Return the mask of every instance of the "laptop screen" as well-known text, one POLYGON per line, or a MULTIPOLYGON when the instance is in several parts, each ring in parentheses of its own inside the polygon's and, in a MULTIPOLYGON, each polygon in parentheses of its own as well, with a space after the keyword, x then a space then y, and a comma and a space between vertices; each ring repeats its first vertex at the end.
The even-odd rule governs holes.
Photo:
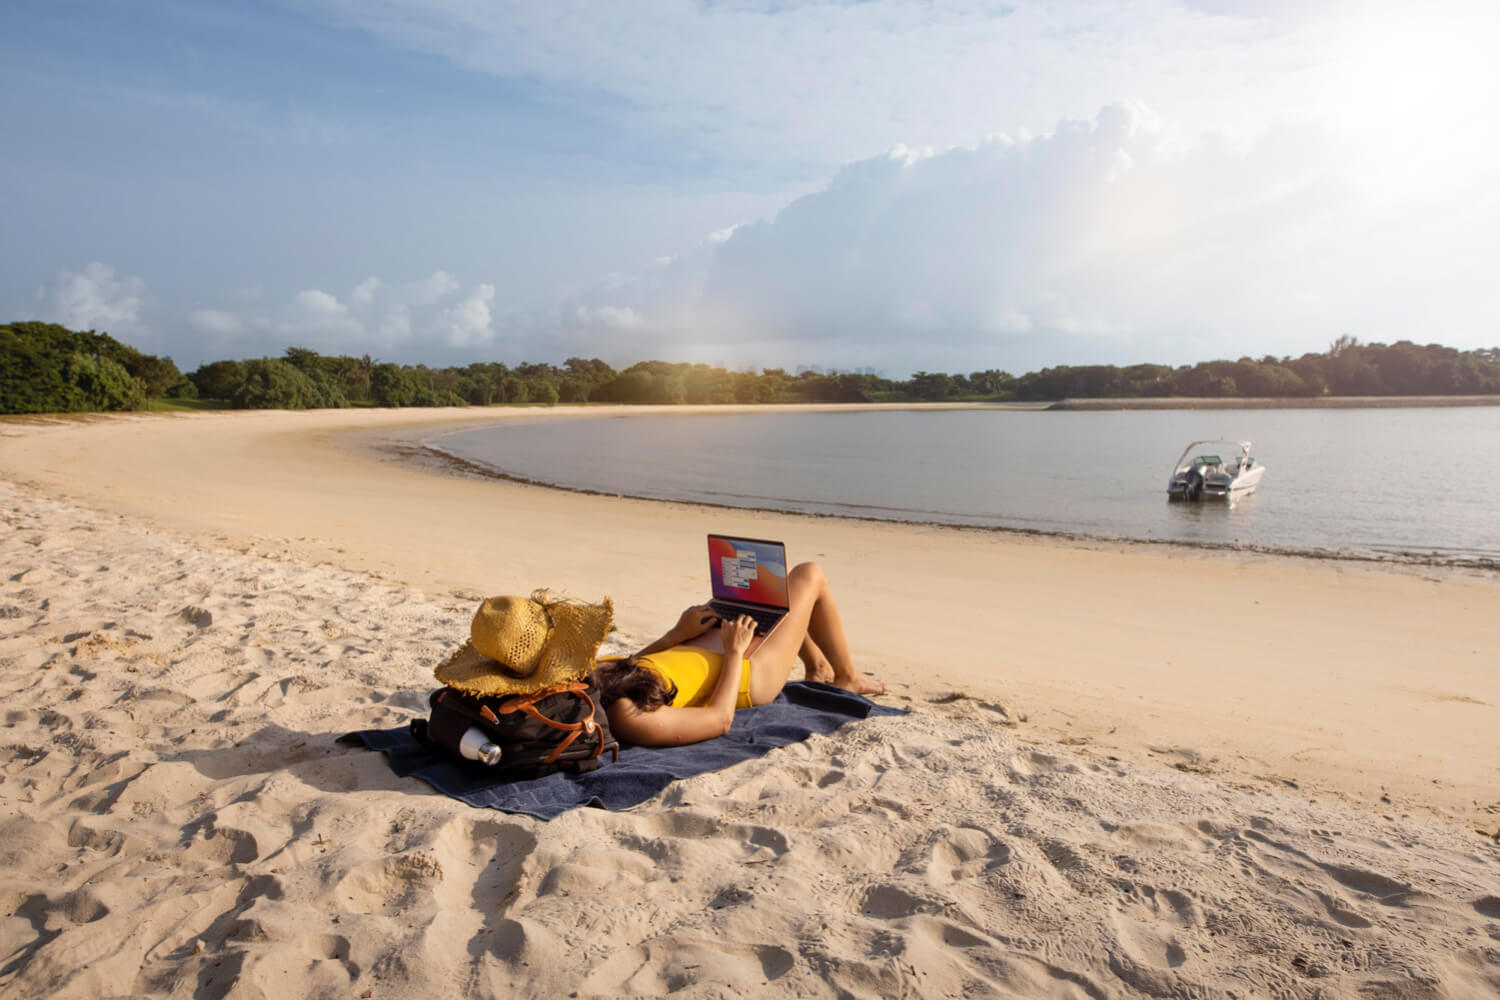
POLYGON ((784 609, 789 606, 785 549, 783 543, 760 540, 740 539, 710 534, 708 543, 712 592, 714 599, 754 603, 784 609))

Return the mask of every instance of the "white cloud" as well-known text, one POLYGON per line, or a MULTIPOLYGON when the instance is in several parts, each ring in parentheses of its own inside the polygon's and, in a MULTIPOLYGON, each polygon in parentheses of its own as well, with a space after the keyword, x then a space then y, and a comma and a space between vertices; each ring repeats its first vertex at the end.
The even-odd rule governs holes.
POLYGON ((482 283, 477 285, 466 299, 452 307, 440 311, 436 320, 436 329, 449 345, 455 347, 470 347, 488 343, 494 335, 491 325, 492 319, 490 305, 496 296, 493 284, 482 283))
POLYGON ((293 300, 293 309, 307 319, 315 321, 342 317, 348 313, 348 308, 332 294, 316 289, 309 289, 297 293, 293 300))
POLYGON ((355 285, 347 302, 320 288, 306 288, 292 295, 280 309, 258 311, 222 307, 197 309, 187 315, 187 326, 219 351, 228 350, 231 343, 243 355, 278 354, 288 346, 301 346, 332 353, 393 351, 408 357, 414 348, 422 360, 433 348, 470 347, 486 343, 493 337, 491 307, 496 294, 493 284, 478 284, 469 297, 447 309, 437 308, 433 302, 451 294, 458 284, 450 273, 440 270, 418 281, 392 286, 371 276, 355 285), (413 339, 413 328, 431 332, 433 339, 427 343, 413 339))
POLYGON ((50 289, 39 290, 38 297, 41 303, 40 318, 77 330, 96 330, 120 337, 139 334, 142 330, 140 315, 146 286, 141 278, 128 276, 116 277, 113 267, 95 261, 89 263, 81 273, 61 270, 50 289))
POLYGON ((402 291, 401 298, 411 305, 422 306, 434 304, 460 288, 460 282, 455 276, 445 271, 439 270, 428 277, 406 285, 402 291))
POLYGON ((411 335, 411 319, 410 314, 406 306, 398 304, 391 307, 381 321, 376 332, 386 344, 395 344, 408 339, 411 335))
POLYGON ((714 230, 708 236, 707 241, 711 244, 717 245, 726 241, 734 234, 735 230, 739 228, 740 224, 736 224, 714 230))
POLYGON ((578 322, 585 326, 605 327, 619 329, 641 329, 648 325, 646 319, 633 308, 610 305, 591 307, 581 305, 576 307, 574 315, 578 322))
POLYGON ((238 336, 247 329, 247 322, 239 315, 230 311, 219 309, 198 309, 189 314, 189 323, 193 330, 221 342, 238 336))
POLYGON ((988 330, 1001 334, 1017 334, 1024 333, 1032 329, 1033 324, 1030 316, 1011 308, 1003 308, 985 325, 988 330))
POLYGON ((989 362, 1009 356, 1150 356, 1186 329, 1205 336, 1227 328, 1223 305, 1245 299, 1245 275, 1295 277, 1277 258, 1274 245, 1339 210, 1347 188, 1325 175, 1316 142, 1297 134, 1272 137, 1275 157, 1254 146, 1239 151, 1212 137, 1188 143, 1145 108, 1129 103, 1107 106, 1091 121, 1065 121, 1048 135, 1016 140, 997 136, 978 146, 917 155, 904 148, 844 167, 824 190, 790 203, 774 220, 741 227, 716 247, 703 298, 734 326, 726 336, 788 341, 853 340, 874 354, 950 353, 989 362))
POLYGON ((1018 371, 1058 363, 1186 362, 1208 358, 1320 350, 1338 333, 1351 330, 1367 341, 1444 337, 1424 308, 1455 316, 1500 314, 1500 294, 1478 277, 1479 261, 1500 258, 1500 199, 1488 191, 1434 185, 1424 201, 1403 201, 1399 210, 1361 185, 1365 148, 1348 146, 1346 134, 1307 122, 1291 123, 1239 144, 1212 133, 1192 136, 1136 102, 1105 106, 1091 121, 1067 120, 1041 136, 994 136, 976 146, 915 154, 907 148, 848 164, 823 189, 790 202, 772 220, 750 223, 634 275, 616 275, 559 303, 531 343, 533 353, 597 353, 619 362, 649 357, 769 364, 875 365, 900 375, 916 368, 964 371, 993 366, 1018 371))
POLYGON ((368 306, 372 301, 376 292, 381 286, 380 282, 373 274, 354 287, 351 296, 351 302, 357 306, 368 306))
POLYGON ((318 289, 307 289, 297 293, 279 316, 254 325, 261 329, 270 331, 287 346, 307 347, 322 351, 359 350, 368 329, 362 318, 352 314, 349 307, 332 294, 318 289))

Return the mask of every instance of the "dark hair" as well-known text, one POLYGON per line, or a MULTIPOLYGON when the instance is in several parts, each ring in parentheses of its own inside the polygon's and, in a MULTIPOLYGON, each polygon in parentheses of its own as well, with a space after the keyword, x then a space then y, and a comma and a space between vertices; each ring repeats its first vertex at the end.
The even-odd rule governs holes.
POLYGON ((677 693, 677 685, 665 681, 659 673, 632 657, 598 664, 592 674, 594 685, 599 691, 601 706, 607 708, 620 698, 629 698, 642 711, 653 711, 672 702, 677 693))

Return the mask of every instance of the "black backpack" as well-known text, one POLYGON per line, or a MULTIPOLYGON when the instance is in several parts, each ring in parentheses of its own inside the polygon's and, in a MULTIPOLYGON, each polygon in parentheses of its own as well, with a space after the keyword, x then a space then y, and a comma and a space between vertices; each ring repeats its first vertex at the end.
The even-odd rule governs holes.
POLYGON ((620 744, 613 738, 605 713, 597 708, 597 693, 590 685, 576 681, 529 694, 500 697, 471 695, 449 687, 438 688, 429 696, 430 718, 412 720, 411 729, 415 740, 477 770, 491 770, 511 779, 538 778, 559 771, 590 772, 598 767, 606 750, 617 760, 620 744), (465 733, 473 727, 479 730, 500 750, 500 759, 493 766, 465 758, 459 748, 465 733))

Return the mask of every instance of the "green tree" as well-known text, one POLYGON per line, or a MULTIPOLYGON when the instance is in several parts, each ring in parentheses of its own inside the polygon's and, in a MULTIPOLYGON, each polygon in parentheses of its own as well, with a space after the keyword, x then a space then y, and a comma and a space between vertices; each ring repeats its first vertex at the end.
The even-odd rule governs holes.
POLYGON ((145 384, 133 376, 118 359, 124 357, 137 361, 147 357, 104 334, 74 332, 56 324, 21 322, 0 326, 0 412, 19 413, 66 412, 100 409, 135 409, 145 404, 145 384))
POLYGON ((1222 370, 1226 363, 1202 363, 1179 371, 1173 379, 1174 390, 1179 394, 1191 397, 1232 397, 1240 394, 1234 377, 1222 370))
POLYGON ((59 326, 36 323, 18 323, 0 326, 0 413, 21 413, 68 412, 84 408, 85 402, 77 388, 66 381, 64 369, 68 359, 79 347, 75 334, 59 326))
POLYGON ((735 399, 734 381, 731 373, 722 368, 716 368, 705 365, 694 365, 679 375, 683 380, 685 400, 690 403, 703 404, 732 403, 735 399))
POLYGON ((364 402, 370 399, 371 380, 376 363, 366 354, 358 358, 343 356, 336 359, 335 377, 347 400, 364 402))
POLYGON ((591 391, 591 387, 588 381, 583 378, 569 376, 563 378, 558 385, 558 400, 563 403, 580 403, 588 401, 591 391))
POLYGON ((290 347, 284 353, 284 360, 305 375, 314 388, 316 401, 309 405, 315 407, 345 407, 349 404, 337 377, 340 362, 334 358, 324 358, 310 349, 290 347))
POLYGON ((1169 366, 1154 364, 1140 364, 1126 367, 1120 371, 1118 381, 1122 395, 1134 397, 1154 397, 1171 395, 1171 378, 1174 370, 1169 366))
POLYGON ((972 372, 969 377, 969 382, 975 393, 987 396, 997 396, 1006 391, 1015 379, 1010 373, 1000 370, 990 369, 988 370, 972 372))
POLYGON ((652 382, 650 402, 661 404, 679 404, 686 401, 686 389, 684 377, 680 374, 660 373, 652 376, 652 382))
POLYGON ((1325 355, 1309 353, 1295 360, 1288 361, 1283 365, 1300 379, 1305 387, 1305 394, 1317 396, 1328 393, 1327 359, 1325 355))
POLYGON ((638 366, 634 366, 597 388, 590 398, 598 401, 626 403, 643 403, 651 401, 653 377, 649 370, 638 366))
POLYGON ((919 371, 912 376, 910 383, 910 391, 919 398, 929 400, 941 400, 950 398, 958 393, 958 387, 947 373, 929 373, 925 371, 919 371))
POLYGON ((231 400, 245 378, 245 364, 239 361, 226 360, 213 362, 202 365, 189 376, 197 389, 199 397, 207 399, 231 400))
POLYGON ((142 355, 137 367, 131 374, 139 380, 143 385, 146 396, 150 398, 160 398, 168 395, 170 391, 183 377, 172 359, 150 355, 142 355))
POLYGON ((519 376, 511 375, 502 379, 502 398, 504 402, 515 404, 524 403, 529 400, 529 395, 527 385, 519 376))
POLYGON ((782 398, 787 384, 787 373, 781 369, 774 368, 763 370, 756 382, 754 403, 774 403, 782 398))
POLYGON ((874 376, 851 373, 842 373, 833 377, 834 401, 853 403, 868 402, 872 400, 876 380, 874 376))
POLYGON ((70 356, 66 369, 66 380, 77 389, 89 410, 133 410, 143 408, 146 400, 145 387, 139 380, 131 376, 122 365, 107 357, 88 355, 79 350, 70 356))
POLYGON ((464 399, 468 404, 486 406, 493 402, 494 388, 489 379, 482 376, 477 377, 471 374, 466 374, 459 382, 454 392, 464 399))
POLYGON ((182 375, 166 392, 167 398, 184 400, 197 399, 198 395, 196 386, 188 376, 182 375))
POLYGON ((400 366, 390 363, 376 365, 371 377, 371 399, 379 407, 402 407, 414 405, 417 393, 417 387, 409 375, 400 366))
POLYGON ((272 358, 263 358, 244 362, 245 377, 232 398, 233 407, 241 409, 306 409, 320 406, 322 397, 319 387, 301 370, 284 360, 272 358))
POLYGON ((598 384, 615 376, 615 371, 608 364, 597 358, 587 360, 575 357, 569 357, 563 365, 566 374, 598 384))

